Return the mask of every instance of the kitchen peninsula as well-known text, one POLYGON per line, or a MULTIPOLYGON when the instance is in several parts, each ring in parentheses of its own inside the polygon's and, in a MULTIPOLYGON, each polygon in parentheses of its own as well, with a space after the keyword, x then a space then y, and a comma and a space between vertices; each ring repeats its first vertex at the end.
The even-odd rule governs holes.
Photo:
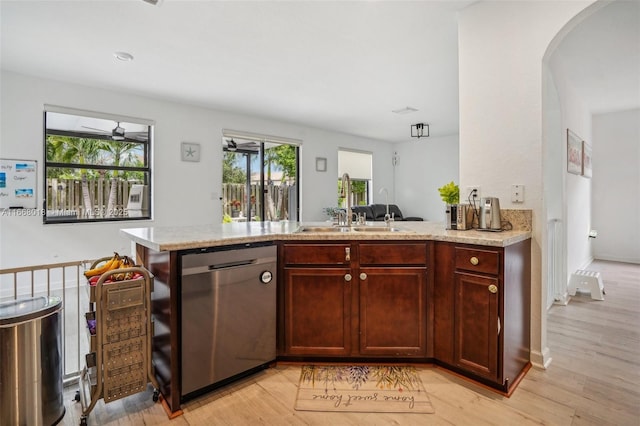
POLYGON ((443 223, 421 222, 394 222, 388 230, 372 222, 355 229, 333 231, 327 223, 249 222, 215 225, 122 229, 121 233, 135 242, 138 262, 144 264, 156 277, 153 297, 154 333, 153 356, 155 371, 164 399, 172 413, 180 412, 180 404, 196 395, 184 395, 181 388, 181 257, 184 253, 270 243, 278 247, 277 269, 276 360, 289 361, 433 363, 507 395, 511 393, 530 366, 530 225, 516 226, 511 231, 495 232, 445 230, 443 223))

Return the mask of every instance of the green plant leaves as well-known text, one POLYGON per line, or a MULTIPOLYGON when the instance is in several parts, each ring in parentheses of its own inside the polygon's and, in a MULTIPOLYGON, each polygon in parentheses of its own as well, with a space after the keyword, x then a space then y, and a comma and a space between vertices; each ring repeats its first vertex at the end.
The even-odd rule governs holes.
POLYGON ((444 185, 438 189, 438 190, 443 201, 447 204, 459 204, 459 187, 452 181, 444 185))

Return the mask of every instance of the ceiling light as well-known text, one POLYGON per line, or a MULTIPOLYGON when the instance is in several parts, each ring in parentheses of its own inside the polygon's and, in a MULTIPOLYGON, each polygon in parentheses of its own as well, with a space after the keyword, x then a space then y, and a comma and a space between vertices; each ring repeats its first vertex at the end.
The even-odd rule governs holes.
POLYGON ((416 123, 418 124, 411 125, 411 136, 414 137, 418 138, 425 137, 429 137, 429 125, 424 123, 416 123), (426 133, 425 131, 426 128, 426 133))
POLYGON ((403 115, 415 112, 419 111, 418 110, 418 109, 408 106, 400 109, 392 110, 392 112, 401 115, 403 115))
POLYGON ((120 141, 125 139, 125 130, 122 126, 121 128, 119 121, 116 126, 112 131, 112 139, 115 140, 120 141))
POLYGON ((126 52, 125 52, 117 51, 119 52, 114 52, 114 57, 121 61, 126 61, 124 62, 131 61, 134 59, 132 55, 126 52))

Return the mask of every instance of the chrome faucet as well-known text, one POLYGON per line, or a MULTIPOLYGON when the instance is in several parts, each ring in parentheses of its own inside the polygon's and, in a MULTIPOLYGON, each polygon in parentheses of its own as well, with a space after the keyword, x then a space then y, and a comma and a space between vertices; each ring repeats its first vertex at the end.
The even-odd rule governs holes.
POLYGON ((385 193, 386 209, 386 213, 384 217, 384 221, 387 226, 390 226, 390 223, 394 221, 394 214, 390 216, 389 207, 388 194, 388 190, 384 187, 379 190, 379 194, 385 193))
POLYGON ((351 206, 351 197, 350 178, 348 173, 344 173, 341 178, 342 182, 342 186, 340 196, 346 199, 346 219, 345 223, 347 226, 351 226, 353 221, 351 206))

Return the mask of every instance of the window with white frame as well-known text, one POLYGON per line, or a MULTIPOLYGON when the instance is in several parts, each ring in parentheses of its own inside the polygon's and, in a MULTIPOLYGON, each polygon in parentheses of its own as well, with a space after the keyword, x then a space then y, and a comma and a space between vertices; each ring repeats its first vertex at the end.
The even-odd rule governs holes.
POLYGON ((340 197, 342 183, 341 178, 344 173, 348 173, 351 181, 351 189, 352 199, 351 205, 355 206, 370 204, 371 197, 372 165, 372 153, 368 152, 362 152, 343 149, 339 149, 338 154, 338 204, 340 207, 344 206, 344 199, 340 197))

